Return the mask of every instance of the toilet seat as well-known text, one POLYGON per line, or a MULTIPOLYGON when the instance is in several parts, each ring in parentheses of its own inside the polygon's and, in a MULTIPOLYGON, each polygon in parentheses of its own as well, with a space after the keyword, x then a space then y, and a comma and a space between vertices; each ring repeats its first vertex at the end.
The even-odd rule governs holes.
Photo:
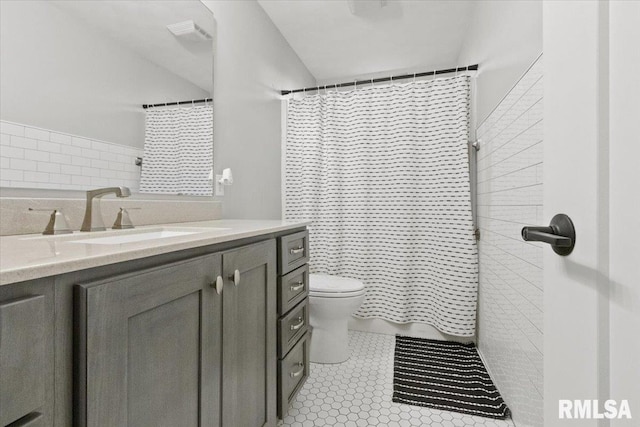
POLYGON ((313 297, 334 298, 342 298, 357 297, 363 295, 365 292, 364 284, 359 280, 343 277, 321 274, 309 274, 309 295, 313 297))

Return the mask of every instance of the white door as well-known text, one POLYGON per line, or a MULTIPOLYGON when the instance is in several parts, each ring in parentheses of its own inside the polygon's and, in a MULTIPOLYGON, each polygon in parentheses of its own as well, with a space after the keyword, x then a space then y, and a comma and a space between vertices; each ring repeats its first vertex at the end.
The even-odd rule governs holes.
POLYGON ((570 215, 576 227, 576 247, 569 256, 562 257, 546 247, 544 257, 544 309, 545 313, 544 342, 544 398, 545 426, 640 426, 640 128, 640 1, 547 1, 543 5, 544 71, 544 180, 545 184, 544 217, 548 220, 558 212, 570 215), (599 416, 590 408, 591 419, 567 419, 560 416, 560 399, 565 400, 599 400, 599 413, 605 413, 604 401, 614 398, 619 412, 624 398, 628 401, 633 419, 595 419, 599 416))

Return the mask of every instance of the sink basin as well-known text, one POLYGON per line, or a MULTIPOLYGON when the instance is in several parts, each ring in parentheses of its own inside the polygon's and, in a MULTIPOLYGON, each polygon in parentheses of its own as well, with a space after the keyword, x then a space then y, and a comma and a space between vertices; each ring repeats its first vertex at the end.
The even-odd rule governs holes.
POLYGON ((131 243, 135 243, 145 241, 154 240, 205 233, 228 230, 228 228, 217 228, 157 228, 141 230, 127 230, 121 234, 117 234, 105 236, 101 236, 82 238, 75 240, 70 240, 69 243, 87 244, 96 245, 113 245, 131 243))

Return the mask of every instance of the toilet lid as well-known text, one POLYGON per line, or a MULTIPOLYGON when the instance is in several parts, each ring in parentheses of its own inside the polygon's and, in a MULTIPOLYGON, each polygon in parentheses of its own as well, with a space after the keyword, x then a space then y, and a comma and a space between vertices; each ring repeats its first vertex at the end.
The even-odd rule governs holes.
POLYGON ((364 284, 358 280, 344 277, 321 274, 309 274, 309 281, 310 287, 309 289, 311 294, 321 295, 326 294, 339 294, 343 296, 350 296, 354 294, 360 294, 364 292, 364 284))

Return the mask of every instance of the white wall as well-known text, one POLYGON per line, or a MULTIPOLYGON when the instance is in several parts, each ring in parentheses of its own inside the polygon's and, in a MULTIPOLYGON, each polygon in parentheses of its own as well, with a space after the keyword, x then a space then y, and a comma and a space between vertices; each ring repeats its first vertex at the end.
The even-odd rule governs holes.
POLYGON ((640 418, 640 339, 631 339, 640 329, 640 266, 638 259, 640 252, 640 211, 640 191, 636 188, 640 180, 640 169, 637 164, 640 157, 640 146, 638 142, 637 121, 640 116, 640 51, 637 47, 637 42, 640 38, 640 2, 610 2, 610 74, 609 78, 610 90, 610 170, 609 194, 610 206, 610 258, 610 338, 611 344, 610 365, 610 397, 614 399, 629 399, 634 420, 612 420, 612 427, 630 426, 640 418))
POLYGON ((225 218, 260 218, 279 219, 281 215, 281 115, 280 90, 315 85, 315 80, 256 1, 203 1, 213 11, 217 26, 216 56, 214 63, 214 154, 215 172, 219 174, 223 168, 232 167, 234 178, 233 185, 225 188, 223 203, 223 214, 225 218))
POLYGON ((1 1, 0 70, 1 80, 0 119, 103 141, 142 148, 144 141, 144 111, 140 104, 177 100, 202 98, 209 95, 196 86, 139 56, 132 51, 104 36, 46 1, 1 1))
POLYGON ((519 78, 542 52, 542 1, 522 1, 484 0, 475 2, 475 11, 457 62, 464 65, 478 63, 480 67, 477 76, 477 91, 475 99, 477 116, 476 123, 481 124, 519 78))
POLYGON ((543 378, 543 303, 542 265, 543 244, 522 241, 520 231, 523 226, 543 224, 542 206, 543 184, 542 178, 543 146, 542 100, 543 94, 543 64, 540 58, 514 87, 477 130, 478 137, 483 141, 477 156, 478 195, 477 199, 478 223, 481 233, 479 244, 479 293, 477 339, 480 352, 512 414, 514 420, 519 427, 542 426, 543 378))

